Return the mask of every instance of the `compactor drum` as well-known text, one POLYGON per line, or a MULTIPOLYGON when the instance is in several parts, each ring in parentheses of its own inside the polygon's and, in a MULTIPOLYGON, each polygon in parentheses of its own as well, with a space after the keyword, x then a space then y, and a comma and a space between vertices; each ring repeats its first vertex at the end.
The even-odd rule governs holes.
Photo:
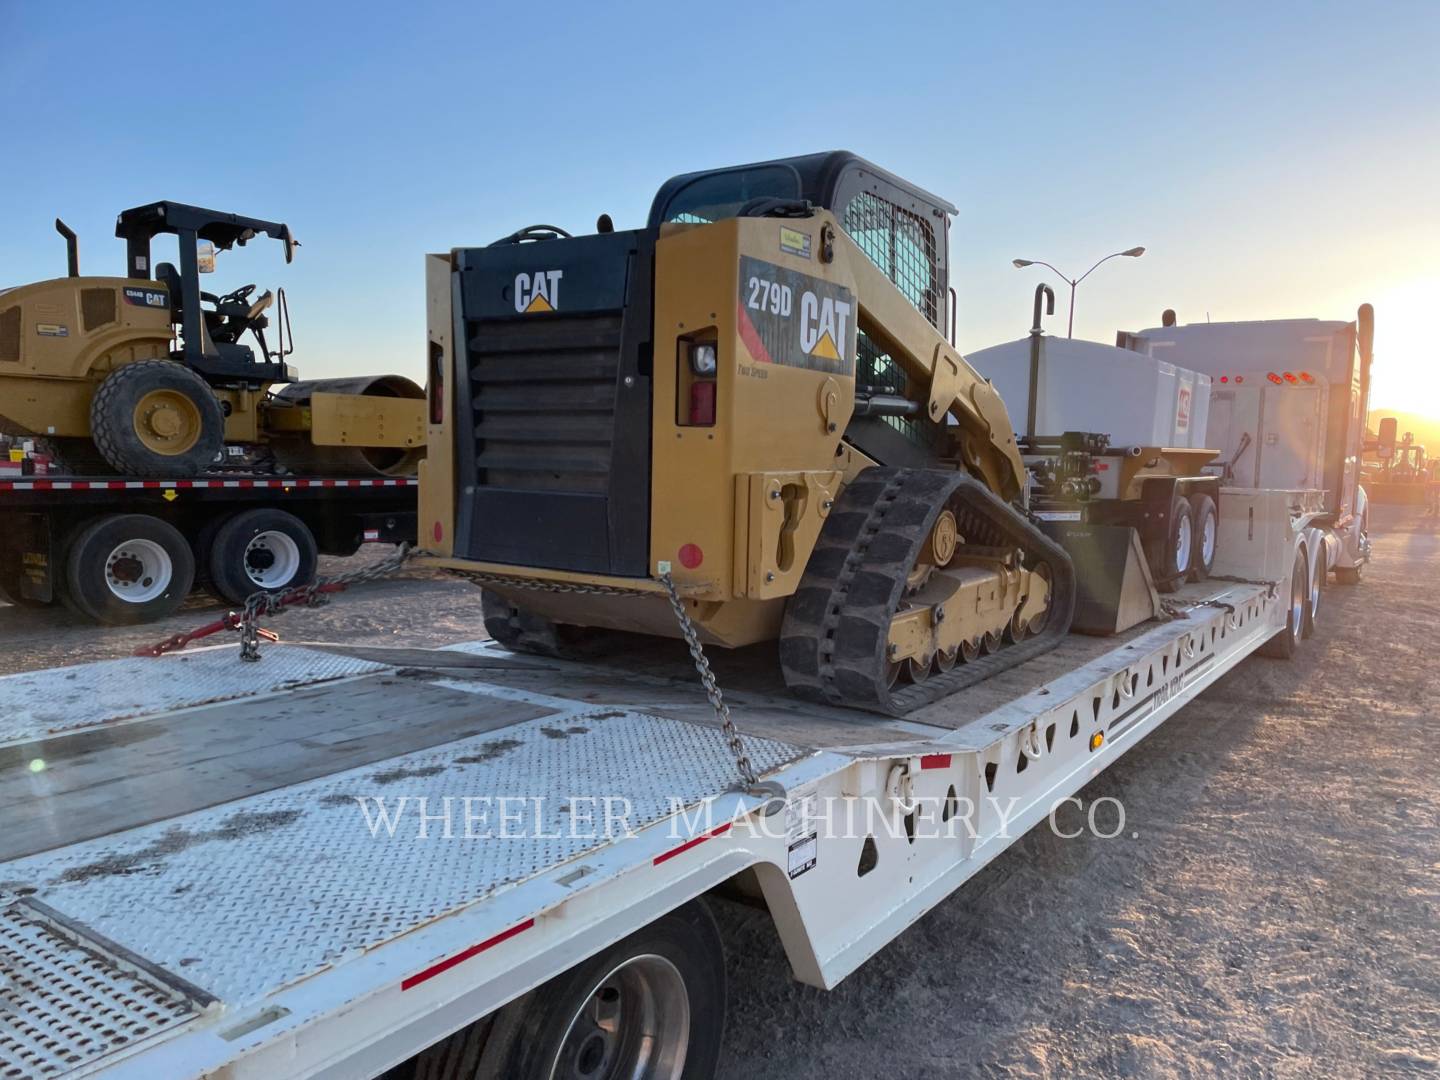
POLYGON ((515 650, 565 652, 595 627, 679 636, 665 581, 672 582, 701 641, 731 647, 777 640, 786 681, 801 696, 898 715, 1052 647, 1066 633, 1075 601, 1071 562, 1021 510, 1026 476, 1008 413, 995 391, 945 338, 949 204, 847 153, 835 152, 677 177, 661 187, 646 228, 616 232, 603 217, 596 235, 574 237, 550 226, 535 226, 490 245, 428 257, 431 436, 421 475, 421 534, 446 565, 487 588, 487 629, 515 650))

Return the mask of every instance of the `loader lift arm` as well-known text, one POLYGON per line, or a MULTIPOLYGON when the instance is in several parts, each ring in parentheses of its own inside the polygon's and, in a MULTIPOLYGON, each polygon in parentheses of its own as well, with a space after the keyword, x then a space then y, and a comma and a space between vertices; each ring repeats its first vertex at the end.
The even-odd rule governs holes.
POLYGON ((924 414, 933 422, 944 423, 947 412, 955 417, 960 427, 959 438, 962 461, 1005 501, 1017 499, 1024 487, 1025 469, 1016 444, 1008 411, 991 384, 963 359, 842 229, 835 229, 835 242, 845 247, 844 257, 856 279, 860 328, 899 365, 916 387, 928 387, 928 399, 920 403, 924 414))

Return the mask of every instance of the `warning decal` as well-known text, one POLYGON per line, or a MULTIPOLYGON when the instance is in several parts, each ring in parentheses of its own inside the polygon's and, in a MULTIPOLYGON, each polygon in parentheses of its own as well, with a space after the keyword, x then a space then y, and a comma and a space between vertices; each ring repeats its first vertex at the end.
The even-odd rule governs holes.
POLYGON ((856 307, 852 293, 845 287, 744 255, 740 262, 738 322, 741 341, 754 361, 822 371, 836 375, 854 376, 856 325, 856 307))

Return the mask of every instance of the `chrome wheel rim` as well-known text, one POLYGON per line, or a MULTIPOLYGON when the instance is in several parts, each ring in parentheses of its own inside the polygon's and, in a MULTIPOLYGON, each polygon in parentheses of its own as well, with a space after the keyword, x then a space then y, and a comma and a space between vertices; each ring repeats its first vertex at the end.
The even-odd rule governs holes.
POLYGON ((160 544, 148 539, 131 539, 115 546, 107 557, 105 567, 105 582, 110 593, 118 599, 127 603, 140 604, 149 602, 163 595, 169 589, 173 575, 173 563, 169 555, 160 544))
POLYGON ((1189 570, 1193 544, 1193 524, 1189 516, 1181 516, 1178 523, 1175 553, 1176 557, 1175 566, 1177 573, 1182 575, 1189 570))
POLYGON ((549 1069, 549 1080, 679 1080, 684 1068, 691 1023, 689 1000, 683 976, 671 961, 659 955, 649 954, 629 958, 600 979, 572 1018, 549 1069))
POLYGON ((1202 526, 1200 549, 1203 566, 1208 567, 1212 565, 1216 546, 1217 522, 1215 515, 1207 514, 1202 526))
POLYGON ((1297 565, 1292 578, 1292 600, 1290 633, 1298 640, 1302 637, 1304 611, 1307 591, 1304 570, 1303 558, 1297 565))
POLYGON ((244 555, 243 566, 248 579, 259 589, 272 589, 282 587, 290 583, 298 573, 301 559, 299 546, 293 538, 281 531, 268 530, 256 534, 248 543, 244 555))

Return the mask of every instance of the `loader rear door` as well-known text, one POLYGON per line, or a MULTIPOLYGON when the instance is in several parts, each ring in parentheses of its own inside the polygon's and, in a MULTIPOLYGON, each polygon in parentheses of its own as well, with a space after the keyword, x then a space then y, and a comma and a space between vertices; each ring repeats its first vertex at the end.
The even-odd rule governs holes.
POLYGON ((455 405, 458 500, 456 555, 480 561, 623 576, 645 576, 648 572, 652 284, 655 231, 645 230, 456 250, 453 279, 456 337, 463 345, 456 373, 455 405))

